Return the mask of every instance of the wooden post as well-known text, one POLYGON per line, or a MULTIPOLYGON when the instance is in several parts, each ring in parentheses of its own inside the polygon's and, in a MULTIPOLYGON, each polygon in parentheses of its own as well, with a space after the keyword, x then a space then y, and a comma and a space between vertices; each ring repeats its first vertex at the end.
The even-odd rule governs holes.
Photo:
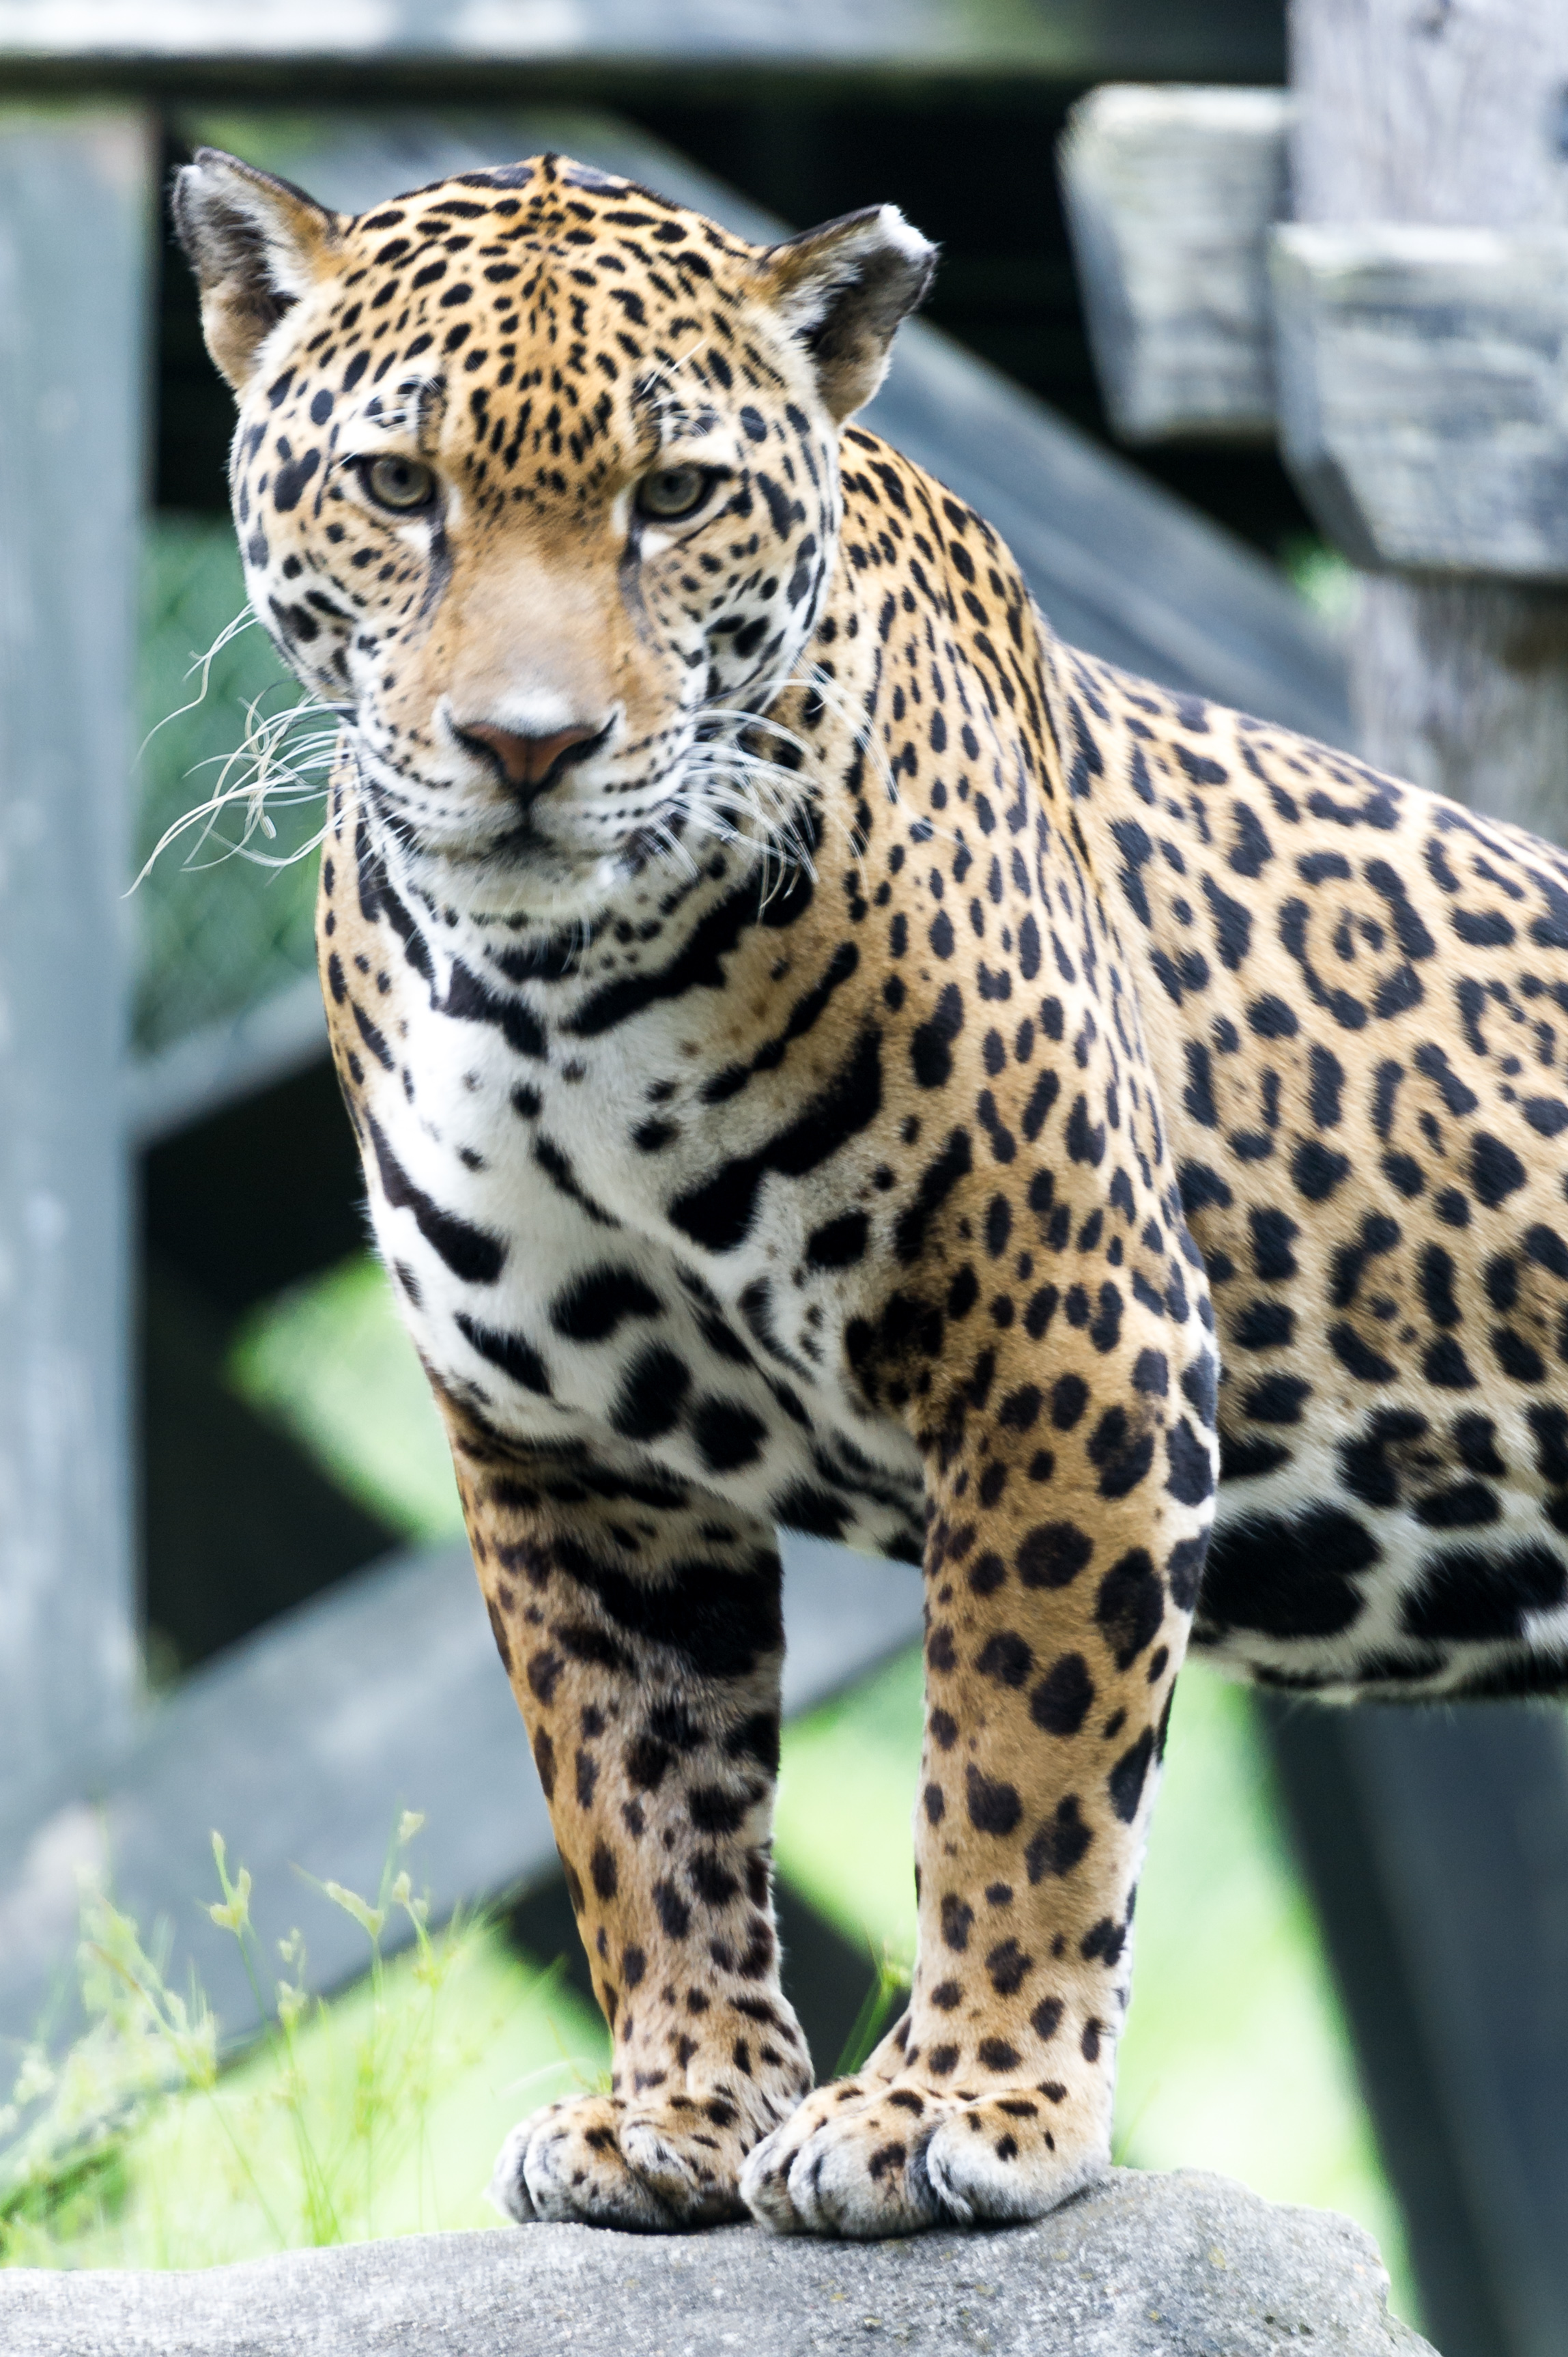
POLYGON ((145 305, 155 169, 146 119, 132 110, 16 110, 0 113, 0 1794, 8 1815, 85 1771, 126 1732, 134 1692, 134 1595, 128 1515, 127 1191, 121 1110, 127 993, 125 889, 136 518, 141 489, 145 305))
MULTIPOLYGON (((1331 1903, 1343 1825, 1330 1825, 1335 1769, 1359 1806, 1373 1867, 1366 1898, 1385 1911, 1389 1943, 1381 1989, 1348 1972, 1345 1985, 1376 2098, 1383 2049, 1408 2045, 1422 2072, 1417 2102, 1384 2088, 1380 2116, 1392 2172, 1412 2208, 1412 2242, 1436 2341, 1454 2357, 1555 2357, 1568 2342, 1568 1744, 1561 1718, 1470 1707, 1411 1722, 1375 1709, 1296 1737, 1276 1729, 1276 1751, 1331 1903), (1401 2020, 1380 2037, 1377 2011, 1391 1982, 1401 1990, 1401 2020)), ((1568 229, 1568 13, 1558 0, 1292 0, 1293 187, 1298 220, 1359 229, 1391 221, 1521 232, 1568 229)), ((1568 838, 1568 592, 1480 578, 1437 581, 1394 574, 1365 578, 1350 661, 1360 749, 1376 764, 1483 810, 1568 838)), ((1357 1929, 1342 1906, 1338 1951, 1355 1948, 1357 1929)))
MULTIPOLYGON (((1568 12, 1560 0, 1291 0, 1291 77, 1297 102, 1292 130, 1293 208, 1298 221, 1329 224, 1406 222, 1508 230, 1568 229, 1568 12)), ((1568 593, 1482 580, 1441 582, 1368 576, 1351 646, 1352 700, 1361 752, 1377 766, 1562 841, 1568 836, 1568 593)))

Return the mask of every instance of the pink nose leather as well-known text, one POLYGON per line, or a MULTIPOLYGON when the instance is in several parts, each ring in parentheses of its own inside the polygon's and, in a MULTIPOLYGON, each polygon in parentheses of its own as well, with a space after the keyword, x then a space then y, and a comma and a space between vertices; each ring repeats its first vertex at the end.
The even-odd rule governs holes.
POLYGON ((591 726, 573 726, 544 736, 527 736, 496 726, 475 724, 463 726, 458 733, 469 740, 482 745, 496 755, 508 783, 516 788, 536 789, 542 784, 564 755, 576 746, 592 740, 602 732, 591 726))

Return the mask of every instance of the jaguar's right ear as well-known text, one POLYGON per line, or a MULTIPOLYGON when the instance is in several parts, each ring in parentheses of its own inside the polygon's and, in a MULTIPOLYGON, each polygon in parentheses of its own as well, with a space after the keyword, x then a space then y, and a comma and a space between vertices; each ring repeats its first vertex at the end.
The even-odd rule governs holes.
POLYGON ((212 360, 238 394, 245 389, 264 339, 286 309, 306 293, 328 265, 341 240, 344 221, 289 182, 263 172, 221 151, 203 147, 177 176, 171 200, 177 234, 200 285, 203 332, 212 360))

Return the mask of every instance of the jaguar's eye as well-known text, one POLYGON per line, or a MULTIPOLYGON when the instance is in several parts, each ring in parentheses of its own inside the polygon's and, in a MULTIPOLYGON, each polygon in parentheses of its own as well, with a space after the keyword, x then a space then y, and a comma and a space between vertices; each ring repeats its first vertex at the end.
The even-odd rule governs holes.
POLYGON ((645 478, 637 488, 636 505, 642 515, 658 520, 678 519, 695 511, 706 498, 712 478, 708 470, 695 466, 685 466, 657 471, 645 478))
POLYGON ((362 468, 362 479, 369 495, 379 504, 398 513, 410 513, 431 506, 435 496, 436 481, 433 469, 422 462, 397 456, 388 456, 376 458, 362 468))

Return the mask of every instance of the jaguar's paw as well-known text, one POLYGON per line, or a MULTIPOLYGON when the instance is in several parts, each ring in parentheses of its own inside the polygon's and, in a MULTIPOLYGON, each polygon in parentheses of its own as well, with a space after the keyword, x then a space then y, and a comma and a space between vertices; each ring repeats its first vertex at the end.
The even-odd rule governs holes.
POLYGON ((503 2214, 519 2222, 573 2222, 644 2232, 674 2232, 745 2216, 737 2185, 749 2135, 732 2104, 678 2096, 663 2106, 628 2103, 608 2094, 566 2098, 533 2115, 510 2132, 499 2154, 489 2188, 489 2200, 503 2214))
POLYGON ((1106 2173, 1111 2164, 1103 2138, 1073 2136, 1056 2107, 1063 2091, 1020 2088, 972 2096, 937 2092, 906 2078, 887 2085, 849 2081, 821 2089, 746 2158, 740 2191, 751 2212, 777 2233, 807 2233, 865 2240, 912 2233, 946 2223, 1017 2222, 1038 2217, 1106 2173))

